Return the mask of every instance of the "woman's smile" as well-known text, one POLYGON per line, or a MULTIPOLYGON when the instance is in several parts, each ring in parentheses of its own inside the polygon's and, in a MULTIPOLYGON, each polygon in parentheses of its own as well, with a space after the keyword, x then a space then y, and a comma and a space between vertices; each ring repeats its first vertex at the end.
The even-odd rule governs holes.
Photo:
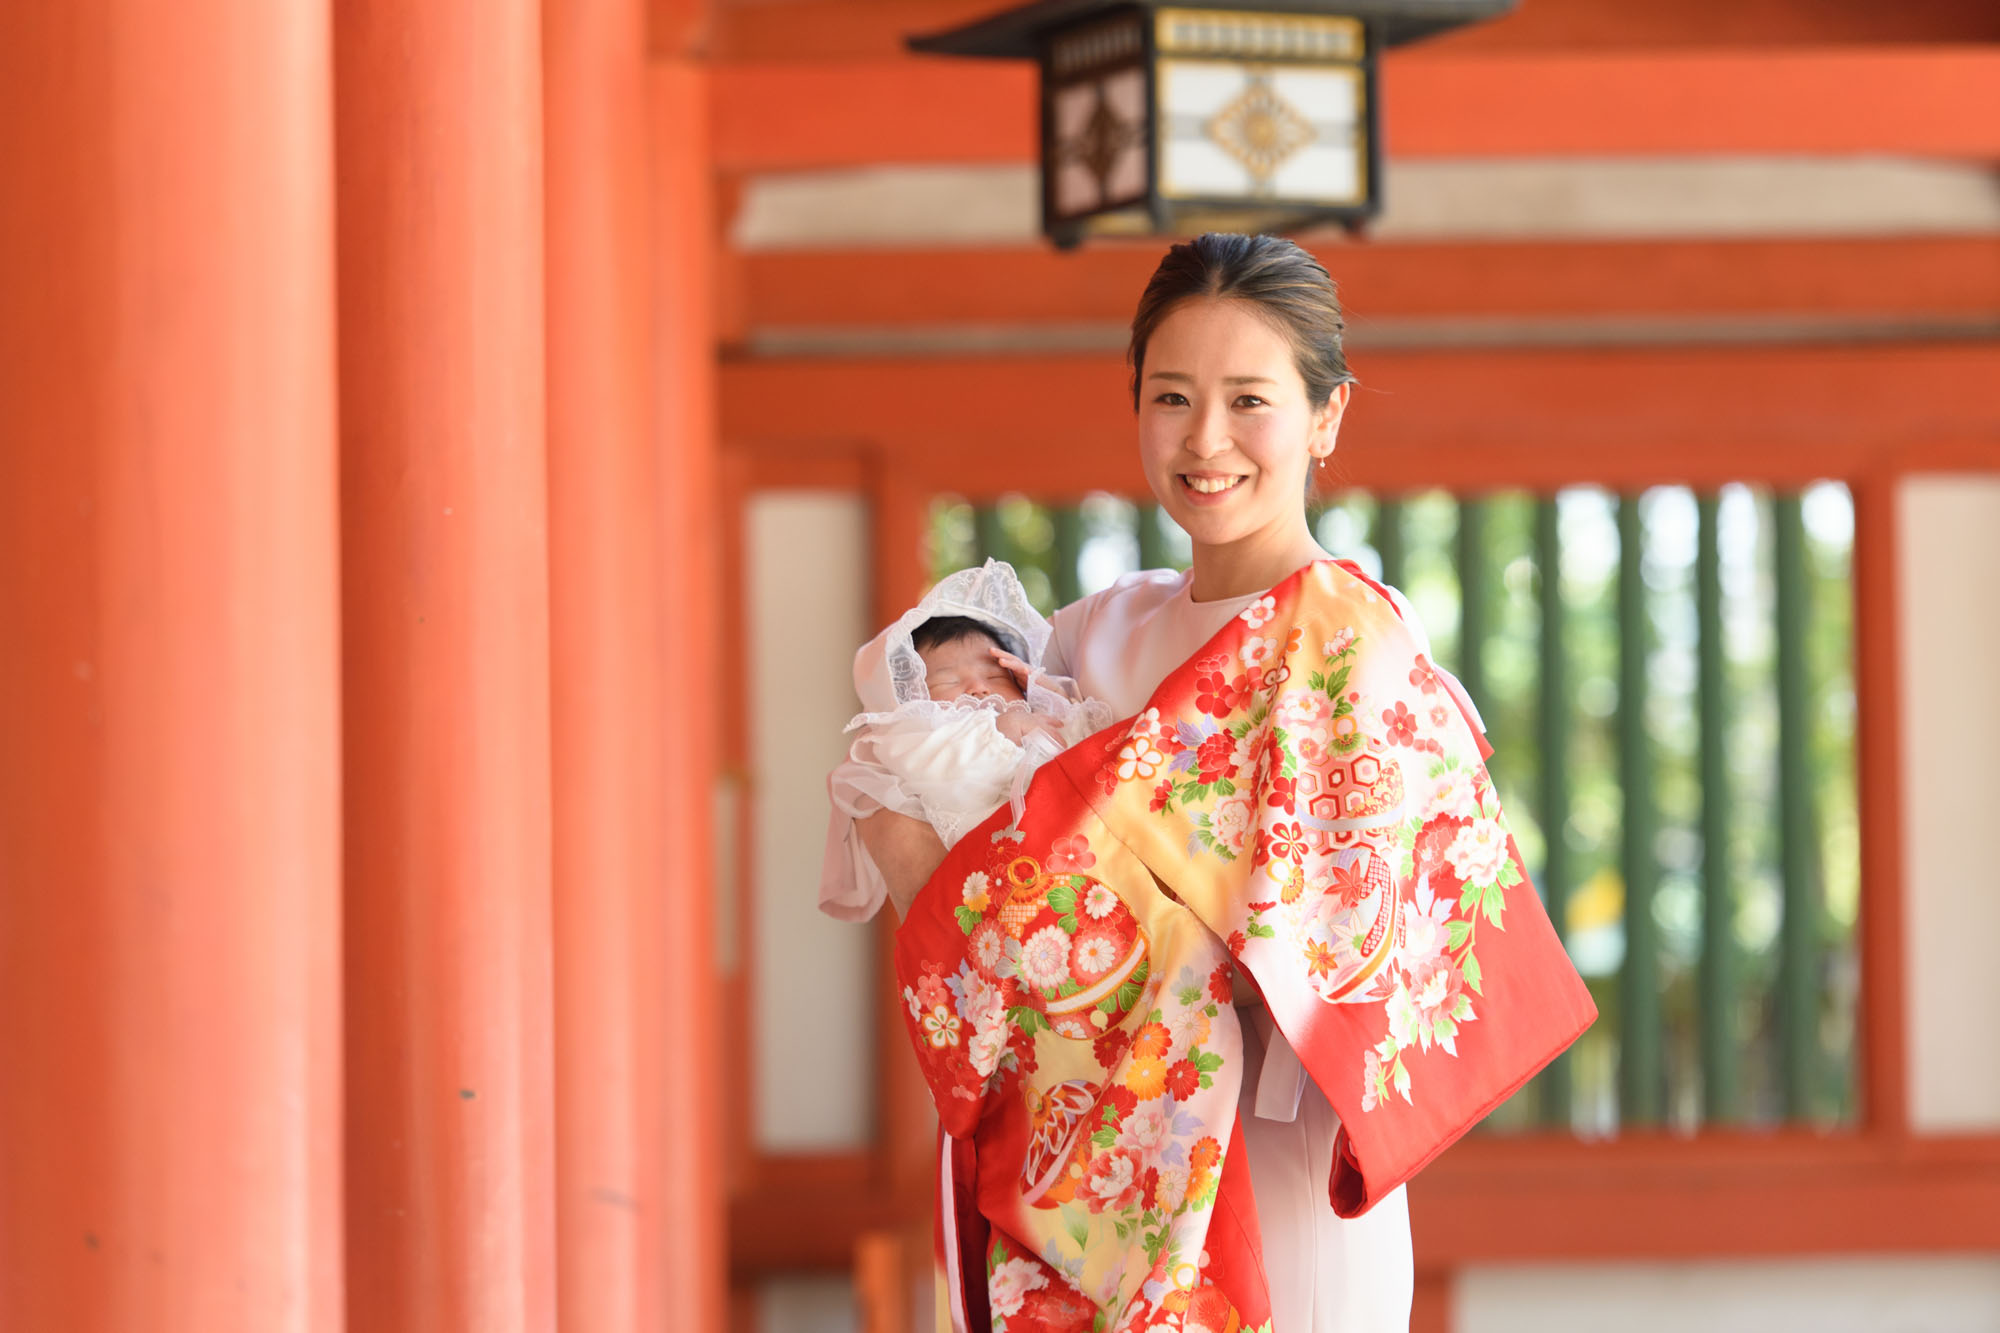
POLYGON ((1241 474, 1182 473, 1177 475, 1183 487, 1189 494, 1190 502, 1199 504, 1219 502, 1222 497, 1233 491, 1247 478, 1241 474))

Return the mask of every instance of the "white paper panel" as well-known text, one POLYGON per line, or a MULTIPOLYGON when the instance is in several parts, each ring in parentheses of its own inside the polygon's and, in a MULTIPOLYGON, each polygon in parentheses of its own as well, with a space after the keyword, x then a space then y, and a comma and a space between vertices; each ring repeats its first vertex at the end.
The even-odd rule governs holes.
POLYGON ((1912 1123, 1918 1130, 1953 1131, 2000 1129, 2000 1043, 1991 1018, 2000 1011, 2000 967, 1994 964, 1994 944, 2000 937, 2000 858, 1994 847, 2000 800, 2000 596, 1993 575, 2000 566, 2000 478, 1943 476, 1907 480, 1899 493, 1904 793, 1904 874, 1909 1095, 1912 1123))
POLYGON ((1991 1333, 2000 1327, 2000 1259, 1985 1257, 1840 1257, 1795 1262, 1565 1265, 1529 1265, 1467 1270, 1456 1282, 1454 1333, 1808 1333, 1991 1333))
POLYGON ((869 1137, 874 1065, 869 987, 873 956, 872 931, 822 916, 815 905, 829 811, 824 778, 846 749, 842 728, 858 707, 852 687, 852 655, 867 635, 867 517, 861 497, 821 492, 766 492, 750 500, 745 526, 750 660, 741 666, 749 675, 755 864, 752 953, 755 972, 754 1058, 756 1143, 768 1151, 812 1151, 866 1146, 869 1137))
POLYGON ((860 1324, 851 1281, 845 1277, 816 1277, 775 1278, 758 1285, 758 1333, 859 1333, 860 1324))
MULTIPOLYGON (((1385 211, 1370 232, 1379 240, 1554 238, 1875 236, 2000 232, 2000 176, 1982 164, 1882 159, 1709 157, 1619 160, 1555 159, 1386 162, 1385 211)), ((734 230, 735 244, 748 251, 860 246, 1037 244, 1040 186, 1033 164, 983 166, 909 166, 762 175, 749 179, 734 230)))

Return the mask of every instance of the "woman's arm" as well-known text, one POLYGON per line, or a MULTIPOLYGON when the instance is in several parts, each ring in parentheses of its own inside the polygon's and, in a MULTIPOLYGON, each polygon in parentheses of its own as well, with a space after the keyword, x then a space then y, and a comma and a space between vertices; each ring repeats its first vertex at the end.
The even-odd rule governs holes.
POLYGON ((891 902, 900 920, 905 915, 914 898, 945 858, 946 848, 934 830, 922 821, 885 808, 856 821, 856 827, 869 854, 883 878, 891 902))

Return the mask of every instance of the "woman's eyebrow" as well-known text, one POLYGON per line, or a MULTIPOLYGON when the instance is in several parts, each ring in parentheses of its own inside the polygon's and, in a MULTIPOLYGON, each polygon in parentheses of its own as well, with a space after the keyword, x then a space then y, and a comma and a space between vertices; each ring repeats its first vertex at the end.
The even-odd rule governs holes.
MULTIPOLYGON (((1155 371, 1146 375, 1148 380, 1159 379, 1192 384, 1194 377, 1186 373, 1174 371, 1155 371)), ((1273 384, 1277 382, 1269 377, 1257 376, 1233 376, 1224 378, 1223 383, 1233 385, 1262 384, 1273 384)))

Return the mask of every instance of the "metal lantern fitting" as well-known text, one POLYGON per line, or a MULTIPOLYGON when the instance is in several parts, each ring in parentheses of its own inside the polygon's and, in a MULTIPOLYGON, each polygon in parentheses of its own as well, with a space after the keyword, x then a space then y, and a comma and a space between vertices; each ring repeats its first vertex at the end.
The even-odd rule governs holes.
POLYGON ((1380 128, 1376 57, 1379 50, 1510 11, 1517 0, 1352 0, 1314 8, 1227 4, 1193 8, 1125 0, 1044 0, 947 31, 908 39, 917 52, 1001 59, 1034 59, 1039 64, 1043 230, 1065 249, 1089 235, 1185 234, 1199 230, 1276 231, 1327 221, 1355 226, 1380 210, 1380 128))

